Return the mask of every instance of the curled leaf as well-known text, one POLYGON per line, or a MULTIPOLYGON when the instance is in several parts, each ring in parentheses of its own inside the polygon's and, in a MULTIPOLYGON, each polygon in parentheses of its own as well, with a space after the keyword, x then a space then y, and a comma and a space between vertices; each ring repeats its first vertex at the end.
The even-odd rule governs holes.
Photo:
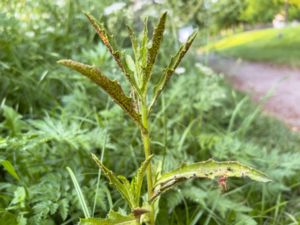
POLYGON ((151 199, 151 202, 162 193, 167 190, 173 187, 177 184, 183 181, 196 178, 203 178, 214 179, 220 177, 247 177, 253 180, 260 182, 267 182, 271 181, 265 174, 255 169, 248 166, 242 164, 236 161, 232 161, 218 162, 211 159, 206 161, 183 166, 167 173, 163 174, 157 181, 154 186, 154 193, 151 199))
POLYGON ((159 96, 174 72, 175 70, 190 47, 197 35, 197 31, 196 31, 189 37, 186 43, 182 45, 178 51, 175 56, 172 57, 170 62, 168 66, 164 70, 163 75, 160 80, 156 85, 154 89, 154 96, 149 108, 151 111, 151 109, 159 96))
POLYGON ((98 85, 107 93, 111 96, 116 103, 120 105, 123 110, 128 113, 131 118, 141 126, 142 126, 141 120, 140 116, 138 112, 136 112, 134 104, 132 99, 125 94, 122 88, 117 81, 113 80, 111 80, 102 74, 100 70, 94 66, 87 65, 82 63, 71 60, 65 59, 61 60, 59 60, 58 63, 70 68, 78 72, 87 77, 97 84, 98 85))

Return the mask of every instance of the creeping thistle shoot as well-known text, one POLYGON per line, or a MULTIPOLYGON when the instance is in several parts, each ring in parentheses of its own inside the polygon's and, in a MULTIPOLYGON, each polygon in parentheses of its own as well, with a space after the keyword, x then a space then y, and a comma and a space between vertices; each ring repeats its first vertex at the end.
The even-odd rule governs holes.
POLYGON ((223 190, 227 189, 226 179, 229 177, 246 177, 261 182, 266 182, 271 181, 262 173, 252 168, 233 161, 219 162, 212 160, 186 165, 174 170, 161 175, 159 178, 154 178, 152 168, 152 158, 150 136, 151 134, 149 117, 152 109, 160 95, 167 85, 173 73, 178 66, 197 36, 197 32, 194 32, 171 59, 169 64, 162 72, 159 81, 151 88, 150 85, 151 76, 162 41, 166 22, 167 14, 163 13, 157 25, 154 30, 152 38, 152 45, 148 49, 148 32, 146 24, 144 29, 143 36, 140 43, 131 28, 128 29, 131 40, 134 56, 125 55, 114 46, 111 37, 102 24, 97 21, 93 16, 86 14, 87 18, 95 29, 100 38, 111 54, 113 58, 131 86, 132 93, 130 95, 126 93, 118 82, 110 79, 102 73, 100 69, 95 66, 83 64, 72 60, 67 59, 59 60, 58 63, 70 68, 89 78, 108 94, 129 116, 139 128, 141 132, 141 137, 143 144, 145 159, 138 170, 135 177, 130 181, 123 176, 116 176, 111 170, 104 166, 100 160, 93 154, 92 157, 113 186, 118 190, 130 208, 131 212, 126 216, 111 211, 108 215, 106 219, 97 219, 93 218, 81 219, 81 225, 114 224, 120 224, 137 225, 144 223, 151 225, 155 225, 155 215, 158 210, 158 203, 160 195, 178 184, 190 179, 202 178, 213 179, 217 178, 219 185, 223 190), (143 202, 141 202, 143 178, 146 173, 147 180, 147 199, 143 202), (152 89, 152 99, 148 94, 148 88, 152 89))

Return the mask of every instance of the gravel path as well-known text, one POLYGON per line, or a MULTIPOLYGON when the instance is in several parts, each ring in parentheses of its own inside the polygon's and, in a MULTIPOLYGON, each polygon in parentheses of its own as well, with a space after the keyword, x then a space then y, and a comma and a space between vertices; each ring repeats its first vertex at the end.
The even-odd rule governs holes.
POLYGON ((272 94, 266 101, 263 107, 265 111, 283 121, 293 130, 300 130, 300 68, 292 68, 261 63, 242 61, 213 55, 208 58, 208 65, 215 71, 226 75, 236 89, 249 93, 253 100, 257 102, 263 97, 272 94))

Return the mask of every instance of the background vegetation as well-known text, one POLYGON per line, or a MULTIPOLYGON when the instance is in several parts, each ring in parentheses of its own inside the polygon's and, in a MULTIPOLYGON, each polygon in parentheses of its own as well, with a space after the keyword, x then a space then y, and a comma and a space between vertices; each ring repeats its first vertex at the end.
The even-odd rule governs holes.
MULTIPOLYGON (((103 157, 105 165, 117 173, 131 177, 142 158, 138 131, 117 106, 113 105, 96 86, 83 77, 57 65, 56 61, 61 58, 71 58, 98 66, 112 78, 123 79, 112 60, 83 15, 82 11, 89 11, 103 21, 117 37, 118 44, 123 47, 129 47, 129 41, 124 24, 129 23, 139 30, 142 24, 142 18, 149 15, 149 26, 161 11, 168 10, 171 24, 167 29, 163 52, 158 58, 164 66, 177 44, 177 26, 194 25, 203 29, 198 38, 199 43, 206 39, 208 34, 216 31, 207 29, 218 18, 201 4, 191 18, 185 18, 184 12, 195 6, 181 1, 170 1, 160 4, 146 4, 141 8, 129 1, 124 1, 123 9, 113 12, 108 12, 113 1, 45 1, 0 1, 0 105, 0 161, 2 166, 0 170, 0 225, 29 224, 49 225, 54 224, 76 224, 83 215, 73 185, 66 169, 68 165, 74 172, 87 199, 88 205, 95 216, 103 216, 111 209, 126 211, 129 207, 120 203, 120 196, 110 188, 106 180, 97 178, 98 170, 89 153, 94 153, 103 157), (181 4, 186 6, 183 10, 178 10, 181 4)), ((220 160, 238 160, 266 172, 274 181, 268 185, 233 180, 229 181, 230 190, 223 194, 217 187, 217 182, 197 181, 179 186, 177 190, 165 194, 161 201, 162 209, 159 213, 158 224, 241 224, 300 224, 299 171, 299 136, 290 132, 279 122, 262 114, 259 106, 252 105, 247 97, 232 90, 222 77, 196 61, 195 53, 190 53, 181 65, 183 73, 178 72, 169 89, 163 96, 160 109, 153 119, 158 126, 152 127, 152 147, 157 156, 156 160, 164 159, 163 170, 167 171, 183 163, 211 159, 220 160)), ((278 1, 279 8, 284 4, 278 1)))
POLYGON ((247 60, 256 61, 261 61, 284 65, 297 66, 299 67, 300 63, 300 54, 299 50, 300 44, 300 26, 294 27, 288 27, 280 29, 271 28, 267 29, 244 32, 229 36, 215 42, 213 42, 206 46, 201 50, 206 51, 211 51, 219 53, 224 55, 247 60))

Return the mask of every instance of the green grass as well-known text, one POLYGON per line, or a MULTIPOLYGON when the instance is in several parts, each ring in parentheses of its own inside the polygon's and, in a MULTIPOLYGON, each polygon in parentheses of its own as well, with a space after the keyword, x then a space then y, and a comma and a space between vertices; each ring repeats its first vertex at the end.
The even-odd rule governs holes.
POLYGON ((207 51, 214 51, 222 54, 253 61, 263 61, 278 64, 282 64, 294 66, 300 66, 300 26, 296 27, 292 27, 281 29, 265 29, 263 30, 246 32, 230 36, 208 45, 204 49, 207 51))

